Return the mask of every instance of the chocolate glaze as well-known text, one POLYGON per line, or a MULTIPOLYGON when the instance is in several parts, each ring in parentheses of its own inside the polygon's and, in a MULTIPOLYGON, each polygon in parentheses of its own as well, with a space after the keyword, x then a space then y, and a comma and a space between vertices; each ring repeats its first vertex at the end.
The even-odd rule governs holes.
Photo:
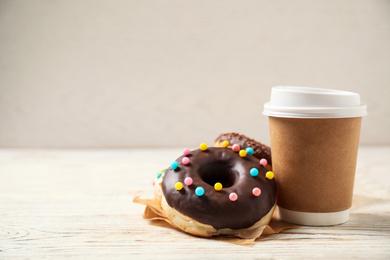
POLYGON ((168 205, 185 215, 199 222, 210 225, 217 229, 226 228, 236 229, 247 228, 253 225, 269 212, 275 203, 276 191, 276 183, 274 178, 270 180, 265 178, 265 174, 268 170, 266 167, 260 166, 259 161, 253 156, 240 157, 237 152, 233 152, 231 148, 211 147, 204 151, 198 149, 193 151, 187 156, 190 160, 189 164, 183 165, 181 161, 184 155, 178 158, 179 167, 174 170, 168 167, 162 182, 162 190, 168 205), (204 196, 198 197, 195 193, 195 189, 200 186, 205 190, 204 196), (214 186, 215 182, 220 182, 224 185, 222 191, 215 191, 214 186), (257 197, 252 194, 252 189, 258 186, 261 190, 261 195, 257 197), (229 200, 229 194, 234 191, 238 196, 238 200, 233 202, 229 200), (250 169, 257 168, 260 173, 255 177, 250 176, 250 169), (184 179, 190 176, 193 180, 193 184, 189 186, 184 184, 184 179), (174 186, 176 182, 182 182, 184 186, 182 190, 176 190, 174 186))
POLYGON ((221 143, 226 140, 229 141, 230 146, 231 145, 236 144, 240 145, 241 149, 245 149, 248 147, 252 147, 254 150, 254 154, 252 155, 259 159, 265 158, 268 162, 269 165, 272 165, 271 150, 272 149, 268 146, 248 137, 244 135, 239 134, 239 133, 232 132, 230 133, 225 133, 221 134, 216 138, 214 142, 217 143, 221 143))

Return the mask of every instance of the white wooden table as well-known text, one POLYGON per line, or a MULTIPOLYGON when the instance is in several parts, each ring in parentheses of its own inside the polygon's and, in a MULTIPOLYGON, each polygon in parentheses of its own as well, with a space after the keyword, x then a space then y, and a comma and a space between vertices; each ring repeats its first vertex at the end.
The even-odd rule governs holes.
POLYGON ((260 239, 252 246, 241 246, 219 241, 191 236, 171 228, 158 226, 142 218, 144 206, 132 203, 132 195, 139 190, 143 190, 143 197, 152 197, 152 182, 157 172, 165 167, 180 155, 181 149, 84 150, 24 150, 0 149, 0 259, 39 258, 62 258, 69 257, 97 259, 101 258, 152 259, 156 258, 179 259, 187 258, 194 259, 210 258, 215 259, 234 258, 238 259, 289 258, 319 258, 333 259, 337 258, 390 259, 390 147, 360 147, 355 186, 354 203, 349 223, 331 227, 300 227, 288 230, 260 239))

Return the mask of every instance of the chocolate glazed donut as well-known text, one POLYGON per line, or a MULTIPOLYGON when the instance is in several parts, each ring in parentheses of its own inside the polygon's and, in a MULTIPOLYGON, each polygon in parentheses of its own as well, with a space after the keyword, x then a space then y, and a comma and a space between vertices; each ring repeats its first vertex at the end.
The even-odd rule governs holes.
POLYGON ((270 168, 272 167, 271 148, 268 146, 264 144, 246 136, 235 132, 230 132, 232 133, 223 133, 218 136, 214 141, 214 145, 218 147, 222 146, 223 141, 228 141, 229 143, 229 147, 232 145, 236 144, 240 145, 241 149, 245 149, 249 147, 253 148, 254 151, 253 156, 254 156, 259 159, 266 159, 268 162, 268 167, 270 168))
POLYGON ((228 148, 213 147, 207 148, 200 149, 189 151, 174 161, 164 174, 161 186, 163 194, 169 208, 189 218, 187 222, 195 221, 203 224, 212 226, 217 232, 212 233, 204 234, 190 228, 184 231, 198 235, 209 236, 223 233, 232 234, 232 232, 218 232, 224 229, 235 230, 249 228, 257 223, 265 216, 269 216, 265 224, 269 223, 276 201, 276 183, 271 172, 254 157, 243 152, 244 150, 238 152, 228 148))

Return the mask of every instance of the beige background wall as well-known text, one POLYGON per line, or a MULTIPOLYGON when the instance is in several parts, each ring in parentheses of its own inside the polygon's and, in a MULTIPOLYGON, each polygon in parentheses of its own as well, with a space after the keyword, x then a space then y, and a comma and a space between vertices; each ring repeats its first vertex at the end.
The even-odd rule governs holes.
POLYGON ((237 1, 223 0, 185 1, 181 0, 105 1, 101 0, 89 1, 0 0, 0 147, 125 147, 196 146, 203 141, 210 143, 220 132, 239 131, 269 144, 268 119, 261 114, 263 105, 269 98, 271 87, 275 85, 298 85, 338 89, 360 92, 363 103, 368 104, 369 114, 363 121, 361 144, 390 144, 390 1, 364 0, 318 1, 237 1))

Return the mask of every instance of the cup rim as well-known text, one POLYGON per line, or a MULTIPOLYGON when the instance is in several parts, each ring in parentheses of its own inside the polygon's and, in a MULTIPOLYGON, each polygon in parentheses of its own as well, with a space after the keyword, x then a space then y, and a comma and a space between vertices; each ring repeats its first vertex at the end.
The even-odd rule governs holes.
POLYGON ((264 106, 263 114, 267 116, 277 117, 292 118, 349 118, 367 116, 367 107, 365 104, 361 104, 361 106, 357 107, 329 108, 325 107, 309 107, 305 108, 289 107, 281 107, 273 106, 268 101, 264 106))

